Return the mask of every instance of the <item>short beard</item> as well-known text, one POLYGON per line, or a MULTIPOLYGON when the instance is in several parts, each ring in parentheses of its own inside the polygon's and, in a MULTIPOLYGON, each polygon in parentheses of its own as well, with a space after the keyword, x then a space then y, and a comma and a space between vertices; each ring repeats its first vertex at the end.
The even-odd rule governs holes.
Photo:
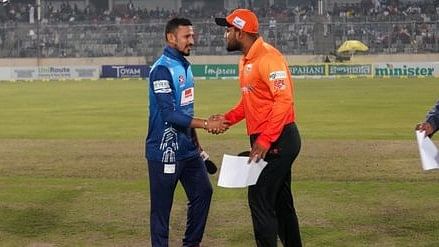
MULTIPOLYGON (((190 54, 190 48, 186 53, 183 48, 181 51, 178 47, 178 44, 175 44, 177 45, 173 46, 175 50, 176 49, 182 56, 189 56, 190 54)), ((192 46, 189 47, 192 48, 192 46)))
POLYGON ((179 51, 181 55, 186 56, 190 56, 190 51, 188 52, 179 51))
POLYGON ((226 48, 228 52, 237 51, 242 51, 242 44, 238 42, 234 41, 236 42, 231 43, 233 42, 227 43, 227 48, 226 48))

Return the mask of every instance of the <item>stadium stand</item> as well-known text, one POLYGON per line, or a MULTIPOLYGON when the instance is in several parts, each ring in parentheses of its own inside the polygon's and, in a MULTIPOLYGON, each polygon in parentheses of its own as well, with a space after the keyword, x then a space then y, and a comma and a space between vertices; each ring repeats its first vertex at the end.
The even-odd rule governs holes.
MULTIPOLYGON (((193 20, 197 36, 197 47, 192 53, 196 55, 225 55, 223 30, 214 24, 214 16, 224 16, 228 11, 222 8, 202 8, 190 7, 171 10, 160 8, 150 9, 135 5, 140 2, 120 1, 125 3, 117 5, 111 10, 82 5, 61 1, 42 1, 42 14, 40 22, 36 21, 37 12, 34 0, 30 1, 12 1, 8 4, 0 7, 0 57, 93 57, 116 56, 145 56, 148 61, 161 52, 163 45, 163 31, 166 20, 174 16, 186 16, 193 20)), ((438 38, 439 0, 422 0, 411 2, 407 1, 387 0, 331 1, 332 5, 327 7, 322 15, 317 15, 317 1, 308 1, 294 0, 291 5, 275 5, 254 7, 261 21, 261 33, 264 38, 286 54, 331 54, 345 39, 360 39, 369 46, 369 53, 416 53, 439 52, 438 38)))

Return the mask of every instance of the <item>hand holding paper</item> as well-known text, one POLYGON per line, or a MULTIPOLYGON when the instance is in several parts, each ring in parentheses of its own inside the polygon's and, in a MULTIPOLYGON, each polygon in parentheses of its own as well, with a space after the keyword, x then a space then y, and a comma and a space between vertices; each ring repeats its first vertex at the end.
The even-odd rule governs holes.
POLYGON ((241 188, 256 184, 257 181, 260 174, 266 165, 268 163, 261 159, 257 164, 253 160, 249 165, 248 161, 248 157, 235 156, 224 154, 222 164, 218 181, 218 186, 229 188, 241 188))
POLYGON ((426 136, 424 131, 416 131, 416 135, 420 154, 422 163, 423 170, 439 169, 439 152, 437 148, 430 138, 426 136))

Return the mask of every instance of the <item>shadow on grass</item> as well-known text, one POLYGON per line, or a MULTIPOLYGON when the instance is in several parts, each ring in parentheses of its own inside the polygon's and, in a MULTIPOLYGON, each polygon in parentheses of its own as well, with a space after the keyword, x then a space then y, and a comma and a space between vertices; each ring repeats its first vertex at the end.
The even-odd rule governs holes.
POLYGON ((21 203, 17 205, 15 203, 5 204, 0 207, 0 231, 6 232, 21 237, 35 237, 45 235, 60 227, 64 218, 62 214, 71 205, 70 203, 81 194, 81 191, 73 190, 68 190, 56 191, 32 187, 32 189, 19 190, 17 193, 21 193, 23 200, 28 202, 24 204, 21 203))
POLYGON ((0 230, 11 234, 18 235, 24 237, 34 237, 44 235, 52 231, 58 227, 60 222, 60 217, 46 209, 38 208, 15 209, 9 208, 0 208, 0 230))

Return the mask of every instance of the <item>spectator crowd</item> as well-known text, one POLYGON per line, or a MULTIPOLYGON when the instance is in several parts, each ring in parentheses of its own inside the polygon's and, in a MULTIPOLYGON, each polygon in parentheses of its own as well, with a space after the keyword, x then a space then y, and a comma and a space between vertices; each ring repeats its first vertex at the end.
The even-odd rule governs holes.
MULTIPOLYGON (((224 47, 223 31, 213 24, 214 17, 227 15, 228 11, 224 9, 206 8, 182 8, 175 10, 141 8, 128 1, 126 5, 117 5, 111 10, 97 8, 89 5, 82 7, 66 2, 54 6, 51 1, 42 1, 41 22, 37 21, 37 11, 34 5, 21 1, 0 6, 0 57, 72 57, 95 56, 155 56, 160 52, 163 26, 167 19, 176 16, 187 16, 193 20, 197 36, 197 48, 193 52, 200 55, 225 54, 224 47)), ((312 1, 296 1, 298 5, 292 6, 273 5, 253 8, 260 18, 262 36, 286 54, 313 54, 320 29, 316 29, 316 23, 323 23, 325 27, 325 36, 331 37, 333 50, 346 39, 359 39, 368 45, 370 53, 429 52, 439 52, 438 39, 439 0, 420 0, 411 2, 395 0, 363 0, 353 3, 336 3, 317 19, 316 0, 312 1)))

